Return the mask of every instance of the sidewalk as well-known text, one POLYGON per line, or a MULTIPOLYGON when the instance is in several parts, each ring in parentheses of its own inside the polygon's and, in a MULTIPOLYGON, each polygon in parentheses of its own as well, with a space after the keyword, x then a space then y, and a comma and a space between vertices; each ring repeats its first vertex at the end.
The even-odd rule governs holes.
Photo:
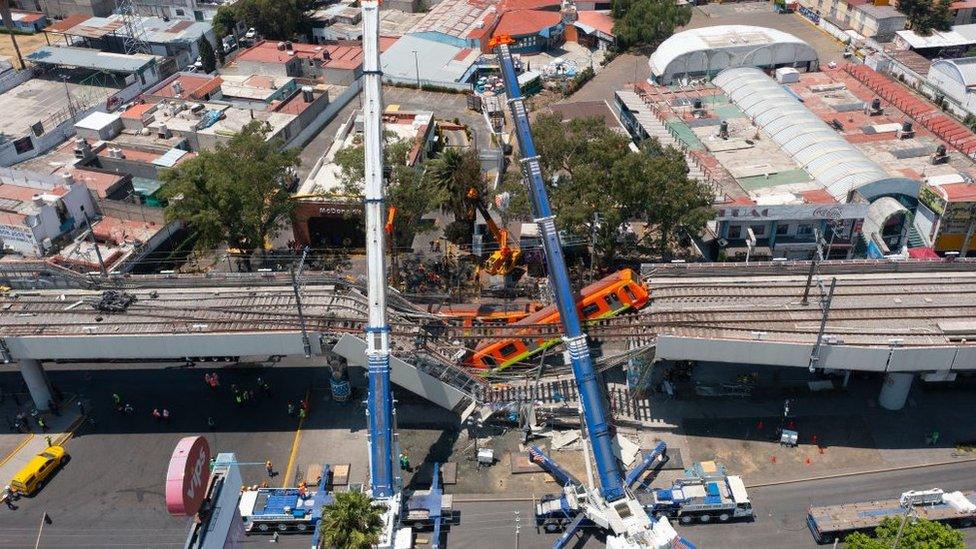
POLYGON ((13 476, 34 456, 42 452, 48 447, 47 438, 50 438, 52 445, 62 445, 68 441, 82 419, 77 406, 77 401, 73 396, 68 398, 62 408, 61 416, 58 416, 51 412, 45 412, 41 414, 48 427, 48 433, 41 432, 34 417, 30 419, 31 427, 33 432, 20 435, 22 439, 15 447, 0 458, 0 487, 7 484, 13 476))

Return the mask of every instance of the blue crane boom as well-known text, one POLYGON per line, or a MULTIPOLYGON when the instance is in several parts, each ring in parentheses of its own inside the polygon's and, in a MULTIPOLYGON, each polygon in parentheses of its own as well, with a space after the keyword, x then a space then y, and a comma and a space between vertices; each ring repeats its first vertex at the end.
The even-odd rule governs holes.
POLYGON ((625 496, 622 471, 612 450, 610 429, 589 347, 579 317, 555 223, 555 216, 551 209, 532 135, 527 112, 523 102, 512 58, 507 45, 502 43, 496 48, 522 157, 521 161, 535 220, 539 227, 547 262, 550 284, 553 290, 563 329, 563 338, 578 388, 585 421, 600 481, 602 497, 611 503, 625 496))

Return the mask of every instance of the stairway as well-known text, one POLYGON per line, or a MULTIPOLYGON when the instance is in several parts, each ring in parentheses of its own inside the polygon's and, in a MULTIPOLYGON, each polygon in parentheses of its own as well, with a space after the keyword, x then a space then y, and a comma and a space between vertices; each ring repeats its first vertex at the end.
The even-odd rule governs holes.
POLYGON ((908 235, 908 248, 919 248, 926 247, 926 244, 923 238, 914 225, 912 225, 909 230, 908 235))

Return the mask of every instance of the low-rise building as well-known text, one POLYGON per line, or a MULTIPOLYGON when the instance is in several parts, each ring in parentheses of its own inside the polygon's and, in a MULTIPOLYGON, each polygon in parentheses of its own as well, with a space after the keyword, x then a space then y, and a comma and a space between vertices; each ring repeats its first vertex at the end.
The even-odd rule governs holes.
POLYGON ((134 0, 133 4, 136 14, 144 16, 150 16, 169 19, 177 19, 201 22, 208 22, 212 20, 220 6, 233 4, 236 0, 134 0))
MULTIPOLYGON (((199 55, 199 42, 203 39, 208 40, 214 49, 220 47, 211 23, 141 16, 134 18, 133 24, 137 37, 146 44, 151 54, 168 58, 175 63, 177 70, 181 70, 193 64, 199 55)), ((52 40, 62 40, 69 46, 79 45, 110 52, 125 53, 128 33, 125 20, 120 14, 114 14, 107 17, 71 17, 47 27, 44 31, 52 36, 52 40)))
POLYGON ((15 10, 11 10, 11 18, 14 29, 24 32, 31 33, 39 32, 49 24, 49 21, 44 13, 38 12, 15 10))
POLYGON ((576 42, 586 47, 607 50, 616 45, 616 38, 613 32, 614 20, 608 11, 577 11, 572 24, 566 28, 566 40, 576 42))
POLYGON ((363 57, 361 44, 351 43, 311 44, 292 42, 276 42, 262 41, 240 52, 236 58, 232 70, 239 73, 284 77, 299 77, 313 79, 320 79, 326 82, 347 86, 358 80, 362 73, 363 57))
POLYGON ((956 176, 930 177, 919 195, 919 206, 915 221, 915 225, 925 244, 932 247, 937 253, 956 252, 963 257, 976 252, 976 183, 956 176))
POLYGON ((86 186, 69 176, 60 177, 3 168, 0 172, 0 239, 4 248, 29 257, 41 257, 58 244, 58 240, 84 224, 85 211, 90 215, 95 215, 95 203, 86 186))

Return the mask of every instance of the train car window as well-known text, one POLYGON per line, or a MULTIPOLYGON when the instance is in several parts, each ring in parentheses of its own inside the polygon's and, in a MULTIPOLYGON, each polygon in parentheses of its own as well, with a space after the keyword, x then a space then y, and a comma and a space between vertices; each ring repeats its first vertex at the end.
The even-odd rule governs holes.
POLYGON ((598 303, 594 302, 584 306, 581 311, 584 317, 589 317, 598 312, 600 308, 598 303))
POLYGON ((635 295, 633 291, 630 287, 629 285, 624 285, 623 288, 624 291, 627 296, 632 303, 637 301, 636 295, 635 295))
POLYGON ((604 300, 610 309, 615 311, 622 308, 623 304, 619 297, 618 297, 616 293, 608 293, 604 298, 604 300))
POLYGON ((486 367, 490 368, 494 368, 497 364, 496 360, 491 356, 486 354, 481 357, 481 361, 485 364, 486 367))
POLYGON ((501 356, 506 357, 518 351, 517 347, 514 343, 510 343, 502 348, 499 352, 501 356))

